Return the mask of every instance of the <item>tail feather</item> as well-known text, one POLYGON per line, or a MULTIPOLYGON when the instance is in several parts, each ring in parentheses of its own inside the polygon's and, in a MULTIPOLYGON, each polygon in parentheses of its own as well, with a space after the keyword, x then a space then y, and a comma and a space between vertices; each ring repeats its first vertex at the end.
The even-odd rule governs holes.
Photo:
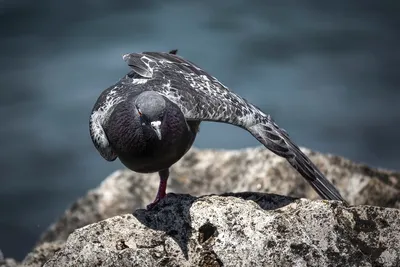
POLYGON ((292 143, 295 147, 294 151, 296 155, 293 159, 288 158, 289 163, 301 174, 314 189, 322 198, 332 200, 337 200, 345 202, 345 201, 339 192, 335 187, 318 169, 305 155, 296 145, 292 143))
POLYGON ((276 154, 287 159, 290 164, 300 173, 322 198, 330 200, 337 200, 345 202, 344 199, 335 187, 318 169, 304 153, 300 149, 296 144, 291 141, 288 134, 282 129, 268 116, 263 118, 261 122, 255 125, 248 127, 248 131, 254 136, 267 148, 276 154))

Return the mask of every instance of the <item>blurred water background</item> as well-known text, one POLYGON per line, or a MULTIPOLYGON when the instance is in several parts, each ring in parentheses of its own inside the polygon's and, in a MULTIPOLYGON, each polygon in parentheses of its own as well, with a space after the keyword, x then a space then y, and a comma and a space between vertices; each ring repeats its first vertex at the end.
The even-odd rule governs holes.
MULTIPOLYGON (((179 54, 203 67, 225 84, 273 116, 279 125, 285 128, 298 144, 315 150, 337 154, 375 166, 399 170, 400 131, 399 118, 400 55, 399 51, 400 3, 395 1, 351 0, 323 1, 319 0, 287 1, 258 0, 200 1, 176 0, 171 1, 125 0, 73 0, 65 1, 43 0, 1 0, 0 5, 0 110, 1 116, 0 139, 1 144, 0 163, 0 248, 6 256, 21 259, 31 248, 41 232, 64 211, 69 204, 88 190, 96 186, 112 171, 123 166, 119 162, 109 163, 103 160, 93 147, 88 132, 88 118, 93 104, 101 91, 115 82, 129 70, 121 58, 124 53, 146 51, 165 51, 178 48, 179 54)), ((199 148, 218 148, 233 149, 259 145, 251 135, 240 129, 227 125, 205 123, 195 144, 199 148)))

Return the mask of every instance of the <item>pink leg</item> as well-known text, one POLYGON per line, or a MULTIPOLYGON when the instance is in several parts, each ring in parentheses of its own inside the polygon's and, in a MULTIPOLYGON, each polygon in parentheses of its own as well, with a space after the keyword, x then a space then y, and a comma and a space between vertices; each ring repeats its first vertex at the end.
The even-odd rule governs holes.
POLYGON ((160 180, 158 191, 155 199, 151 204, 147 205, 147 210, 149 210, 153 208, 161 199, 165 197, 166 193, 166 188, 169 175, 169 169, 166 169, 159 172, 160 180))

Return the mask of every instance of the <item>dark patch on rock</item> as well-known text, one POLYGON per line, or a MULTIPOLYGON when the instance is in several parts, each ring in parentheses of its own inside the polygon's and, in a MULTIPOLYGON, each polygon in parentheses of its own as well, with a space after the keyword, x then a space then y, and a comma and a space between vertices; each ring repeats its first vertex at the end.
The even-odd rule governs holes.
POLYGON ((198 239, 200 243, 204 243, 208 241, 211 237, 216 237, 217 235, 217 228, 213 225, 211 223, 207 222, 207 223, 201 226, 198 231, 199 233, 199 235, 198 239))
POLYGON ((376 230, 377 230, 377 226, 375 222, 371 220, 367 219, 361 219, 358 213, 357 212, 353 212, 353 218, 355 222, 354 229, 355 231, 360 232, 372 232, 376 230))
POLYGON ((303 256, 304 256, 309 253, 310 248, 309 245, 308 245, 304 243, 299 243, 297 244, 290 244, 290 247, 293 253, 303 256))
POLYGON ((368 244, 368 243, 361 240, 362 239, 354 238, 350 238, 351 242, 359 249, 364 256, 366 255, 370 257, 371 262, 374 262, 381 256, 382 252, 386 250, 388 248, 379 246, 379 243, 375 245, 376 244, 368 244))
POLYGON ((119 250, 123 250, 128 248, 130 247, 126 245, 124 240, 122 239, 120 240, 118 240, 116 244, 116 249, 119 250))
POLYGON ((276 246, 276 242, 272 240, 269 240, 267 244, 268 249, 269 248, 272 248, 276 246))
POLYGON ((201 259, 198 266, 203 267, 221 267, 225 265, 222 262, 214 252, 206 251, 208 252, 202 253, 201 259))

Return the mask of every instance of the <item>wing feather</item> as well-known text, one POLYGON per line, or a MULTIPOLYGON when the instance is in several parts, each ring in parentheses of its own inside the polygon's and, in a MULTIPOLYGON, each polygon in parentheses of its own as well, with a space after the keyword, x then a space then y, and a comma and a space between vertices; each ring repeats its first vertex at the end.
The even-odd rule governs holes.
POLYGON ((263 122, 250 127, 247 129, 251 134, 266 147, 274 153, 287 159, 287 160, 306 180, 316 191, 323 199, 337 200, 345 202, 345 201, 333 184, 326 178, 312 162, 300 149, 295 143, 291 141, 285 131, 284 131, 277 126, 270 117, 266 117, 263 122))
MULTIPOLYGON (((188 120, 204 120, 217 121, 234 124, 242 127, 246 127, 254 124, 260 115, 257 109, 247 101, 230 90, 215 78, 194 64, 176 55, 167 53, 155 52, 146 52, 142 54, 129 54, 124 57, 125 61, 132 63, 142 61, 140 69, 145 66, 149 68, 145 73, 154 73, 147 83, 148 89, 157 91, 179 106, 188 120), (148 63, 149 58, 154 62, 148 63)), ((140 67, 133 67, 134 71, 140 67)))
POLYGON ((310 184, 322 198, 345 201, 337 190, 326 178, 296 144, 291 141, 286 131, 278 127, 269 115, 264 114, 261 110, 230 90, 215 78, 194 64, 174 54, 157 52, 145 52, 141 54, 128 54, 124 58, 135 72, 138 68, 149 79, 147 83, 148 89, 156 91, 163 95, 180 107, 187 120, 215 121, 233 124, 248 130, 253 136, 267 148, 276 154, 285 158, 310 184))

